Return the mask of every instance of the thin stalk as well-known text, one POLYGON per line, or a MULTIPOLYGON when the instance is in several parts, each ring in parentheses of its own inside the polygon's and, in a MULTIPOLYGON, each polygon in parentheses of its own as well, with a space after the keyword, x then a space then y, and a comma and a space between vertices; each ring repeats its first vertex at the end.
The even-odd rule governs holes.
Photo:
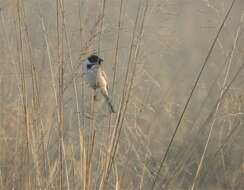
MULTIPOLYGON (((24 44, 24 40, 22 30, 22 24, 21 6, 21 0, 17 0, 17 19, 19 21, 15 24, 17 24, 17 28, 18 34, 16 33, 18 35, 17 40, 17 47, 19 66, 19 70, 21 82, 22 106, 23 111, 24 115, 24 119, 25 133, 26 148, 25 150, 26 152, 24 160, 24 164, 29 164, 30 162, 30 142, 29 131, 28 112, 27 95, 26 88, 25 69, 26 64, 25 66, 24 44)), ((19 177, 25 179, 26 177, 27 181, 29 181, 31 176, 30 175, 29 170, 26 170, 25 177, 21 176, 19 177)), ((25 181, 23 181, 23 184, 25 184, 25 181)))
POLYGON ((101 0, 102 2, 102 12, 100 16, 101 18, 100 27, 98 27, 98 43, 97 50, 98 56, 100 55, 101 43, 103 28, 104 19, 105 11, 106 4, 106 0, 101 0))
MULTIPOLYGON (((117 70, 118 60, 119 44, 121 30, 122 16, 123 0, 120 0, 120 8, 119 13, 118 28, 116 41, 115 50, 115 58, 113 68, 113 75, 112 82, 111 97, 113 101, 114 98, 114 89, 116 78, 117 70)), ((109 118, 109 122, 108 126, 109 125, 107 137, 107 143, 109 143, 109 140, 111 136, 110 132, 111 126, 112 117, 110 116, 112 116, 110 113, 109 118)))
POLYGON ((62 190, 64 186, 63 175, 63 167, 64 169, 63 162, 64 161, 63 154, 63 148, 62 144, 63 138, 64 118, 63 111, 63 85, 64 61, 64 53, 63 34, 63 17, 59 15, 61 11, 62 12, 60 4, 61 4, 61 0, 57 0, 56 3, 56 11, 57 37, 57 55, 58 75, 58 112, 59 118, 58 123, 59 129, 58 127, 59 133, 59 188, 62 190), (61 21, 60 22, 60 17, 61 17, 61 21), (61 28, 61 33, 60 30, 60 26, 61 28))
MULTIPOLYGON (((84 137, 82 134, 80 128, 79 131, 79 140, 81 160, 80 163, 80 177, 81 185, 84 184, 83 187, 85 190, 85 174, 86 176, 85 167, 85 155, 84 157, 85 152, 85 148, 84 137)), ((81 98, 82 104, 81 102, 82 110, 82 127, 85 128, 85 91, 84 93, 85 89, 84 81, 82 78, 81 91, 81 98)), ((80 0, 79 9, 79 18, 80 36, 80 47, 82 50, 83 42, 82 44, 83 35, 84 31, 82 27, 82 9, 81 11, 82 4, 80 0)), ((82 68, 83 70, 83 67, 82 68)), ((83 74, 83 71, 82 72, 83 74)))

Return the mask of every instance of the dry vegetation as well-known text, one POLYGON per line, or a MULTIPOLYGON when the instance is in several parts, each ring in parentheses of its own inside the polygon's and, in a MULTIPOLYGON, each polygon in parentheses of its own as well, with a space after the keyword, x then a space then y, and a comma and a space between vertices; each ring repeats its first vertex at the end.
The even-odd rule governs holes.
POLYGON ((101 190, 114 189, 134 189, 208 190, 244 190, 244 70, 244 0, 83 0, 0 0, 0 149, 0 189, 28 190, 33 189, 97 189, 101 190), (110 94, 118 113, 110 115, 99 92, 97 101, 93 101, 93 93, 82 77, 82 62, 92 51, 100 55, 105 59, 104 68, 110 77, 110 94))

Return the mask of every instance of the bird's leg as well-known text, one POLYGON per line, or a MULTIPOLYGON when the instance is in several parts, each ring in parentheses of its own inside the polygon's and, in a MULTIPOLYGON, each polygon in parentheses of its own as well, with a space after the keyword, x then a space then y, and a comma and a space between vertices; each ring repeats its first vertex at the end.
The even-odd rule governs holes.
POLYGON ((94 89, 93 94, 93 100, 96 101, 97 99, 96 93, 96 89, 94 89))

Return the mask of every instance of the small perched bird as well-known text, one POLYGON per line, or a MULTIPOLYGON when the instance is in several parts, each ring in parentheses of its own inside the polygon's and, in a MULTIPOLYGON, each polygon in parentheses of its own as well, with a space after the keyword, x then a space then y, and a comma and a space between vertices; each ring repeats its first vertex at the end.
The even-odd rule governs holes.
POLYGON ((103 96, 104 96, 107 103, 111 112, 115 113, 115 111, 110 100, 108 93, 108 81, 105 72, 102 70, 101 65, 103 61, 103 59, 102 59, 96 55, 92 54, 84 61, 84 65, 85 77, 87 81, 91 88, 96 89, 100 89, 103 96))

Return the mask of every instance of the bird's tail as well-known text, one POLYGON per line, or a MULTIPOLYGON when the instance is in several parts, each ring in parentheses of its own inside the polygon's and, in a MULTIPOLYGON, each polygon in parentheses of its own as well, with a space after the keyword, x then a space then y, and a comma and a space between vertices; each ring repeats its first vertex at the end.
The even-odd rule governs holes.
POLYGON ((105 98, 106 101, 109 107, 110 111, 110 112, 115 113, 116 113, 114 108, 108 95, 104 93, 102 93, 105 98))

